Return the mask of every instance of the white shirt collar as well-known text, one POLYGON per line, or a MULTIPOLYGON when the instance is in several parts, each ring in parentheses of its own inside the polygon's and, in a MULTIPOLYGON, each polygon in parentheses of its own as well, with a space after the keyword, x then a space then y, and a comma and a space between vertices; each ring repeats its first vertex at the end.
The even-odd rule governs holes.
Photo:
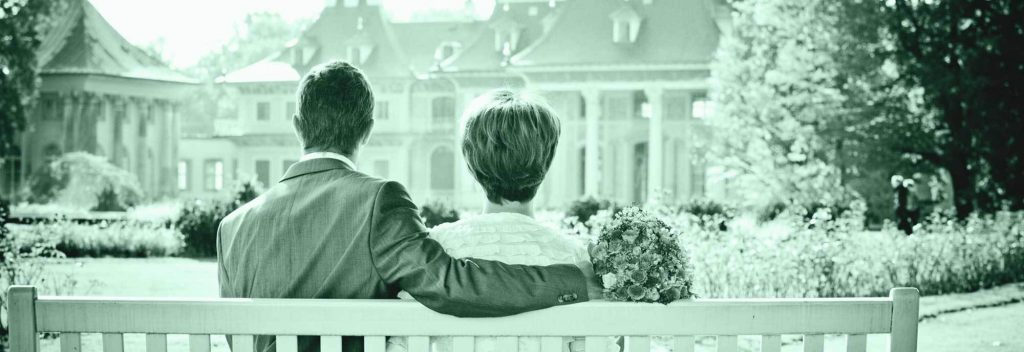
POLYGON ((303 155, 300 159, 300 161, 305 161, 315 159, 325 158, 334 159, 340 161, 348 166, 351 170, 356 170, 355 164, 347 157, 341 154, 332 152, 311 152, 303 155))

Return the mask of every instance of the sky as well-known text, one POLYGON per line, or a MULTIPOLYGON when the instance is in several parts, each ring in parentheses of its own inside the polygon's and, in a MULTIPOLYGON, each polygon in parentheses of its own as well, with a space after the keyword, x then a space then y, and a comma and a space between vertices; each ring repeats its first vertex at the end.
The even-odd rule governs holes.
MULTIPOLYGON (((195 64, 204 54, 220 47, 235 33, 235 26, 243 21, 247 13, 266 11, 280 13, 286 20, 315 19, 329 0, 151 0, 90 0, 97 9, 124 37, 135 45, 145 47, 158 42, 173 67, 182 68, 195 64)), ((410 14, 420 11, 461 9, 466 0, 385 0, 385 8, 393 12, 392 16, 399 18, 408 18, 410 14)), ((357 0, 335 0, 338 5, 357 0)), ((493 9, 493 0, 473 0, 485 3, 490 2, 493 9)))

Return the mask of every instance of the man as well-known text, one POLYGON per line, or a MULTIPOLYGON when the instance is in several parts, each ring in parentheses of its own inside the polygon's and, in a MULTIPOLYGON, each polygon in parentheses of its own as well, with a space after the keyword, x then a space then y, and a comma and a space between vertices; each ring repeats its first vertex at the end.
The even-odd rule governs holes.
MULTIPOLYGON (((394 298, 403 289, 426 306, 438 312, 460 316, 501 316, 587 300, 600 292, 600 287, 583 275, 588 269, 565 264, 542 267, 511 265, 477 259, 457 260, 448 256, 438 243, 426 237, 427 231, 406 191, 400 184, 371 177, 356 171, 353 161, 372 134, 374 98, 370 86, 359 70, 343 62, 332 62, 315 68, 301 81, 298 92, 299 113, 293 117, 294 127, 306 154, 288 169, 281 181, 256 199, 233 212, 221 222, 218 235, 219 282, 222 297, 277 298, 394 298)), ((274 351, 273 337, 261 336, 256 341, 258 351, 274 351)), ((316 338, 301 338, 300 351, 316 351, 318 344, 316 338)), ((345 338, 345 351, 362 351, 361 338, 345 338)))

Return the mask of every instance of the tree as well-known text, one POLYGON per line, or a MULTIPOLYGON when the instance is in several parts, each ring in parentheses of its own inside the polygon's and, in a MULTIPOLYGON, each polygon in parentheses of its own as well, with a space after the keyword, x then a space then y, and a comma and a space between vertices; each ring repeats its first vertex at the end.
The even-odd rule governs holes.
POLYGON ((49 21, 51 13, 57 13, 65 3, 57 1, 0 0, 0 163, 5 156, 17 153, 16 134, 25 128, 27 116, 36 96, 39 85, 37 51, 41 43, 41 35, 46 32, 53 21, 49 21))
POLYGON ((901 146, 908 153, 919 155, 923 160, 948 171, 952 181, 954 205, 960 218, 977 209, 990 210, 1005 206, 1015 209, 1024 209, 1024 164, 1021 137, 1024 133, 1024 20, 1024 2, 1017 0, 896 0, 880 7, 895 44, 893 54, 897 61, 900 74, 911 84, 921 87, 921 99, 928 105, 930 117, 910 122, 932 130, 932 142, 901 146))

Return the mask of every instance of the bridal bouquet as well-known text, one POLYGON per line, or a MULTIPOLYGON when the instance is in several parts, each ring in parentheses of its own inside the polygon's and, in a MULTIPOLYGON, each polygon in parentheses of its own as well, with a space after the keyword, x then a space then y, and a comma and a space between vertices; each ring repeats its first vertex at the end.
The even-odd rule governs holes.
POLYGON ((623 301, 668 303, 675 300, 693 297, 692 288, 692 273, 687 254, 679 245, 677 239, 678 233, 656 217, 636 207, 629 207, 614 215, 612 221, 601 228, 592 255, 595 272, 602 280, 605 296, 608 300, 623 301))

